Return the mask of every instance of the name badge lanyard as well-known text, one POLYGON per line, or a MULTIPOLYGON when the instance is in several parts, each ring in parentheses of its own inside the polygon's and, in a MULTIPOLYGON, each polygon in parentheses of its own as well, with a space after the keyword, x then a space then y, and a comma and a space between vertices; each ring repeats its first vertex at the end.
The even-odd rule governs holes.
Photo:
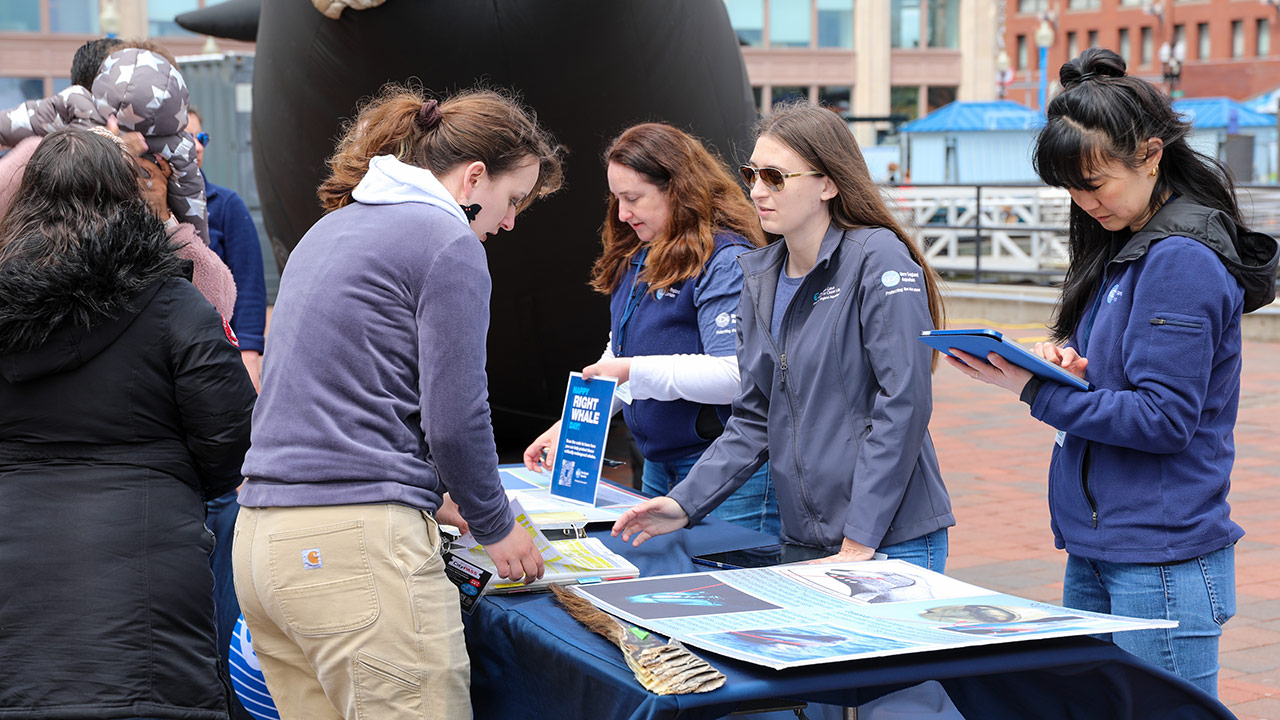
MULTIPOLYGON (((621 356, 627 323, 636 309, 643 294, 637 295, 637 288, 642 285, 639 281, 639 275, 644 266, 645 261, 647 257, 648 247, 643 247, 636 261, 637 266, 632 280, 629 297, 621 320, 619 324, 619 335, 615 352, 615 356, 621 356)), ((643 284, 647 288, 647 283, 643 284)))

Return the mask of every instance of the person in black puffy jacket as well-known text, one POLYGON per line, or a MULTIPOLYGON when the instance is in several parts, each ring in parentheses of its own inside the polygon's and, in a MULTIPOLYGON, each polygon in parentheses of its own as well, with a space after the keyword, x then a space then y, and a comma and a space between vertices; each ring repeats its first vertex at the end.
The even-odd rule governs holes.
POLYGON ((224 320, 186 278, 191 265, 177 257, 163 223, 144 205, 135 161, 109 136, 68 128, 47 135, 27 164, 15 201, 0 221, 0 578, 0 653, 9 669, 0 685, 0 718, 226 718, 226 688, 218 676, 209 553, 215 541, 204 525, 204 501, 235 487, 248 441, 255 392, 224 320))

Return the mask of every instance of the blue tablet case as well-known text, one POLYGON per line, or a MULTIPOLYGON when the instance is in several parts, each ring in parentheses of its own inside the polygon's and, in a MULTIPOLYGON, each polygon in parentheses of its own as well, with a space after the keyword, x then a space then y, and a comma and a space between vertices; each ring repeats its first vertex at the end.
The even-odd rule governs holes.
POLYGON ((994 352, 1014 364, 1033 373, 1037 377, 1084 390, 1093 390, 1092 385, 1057 366, 1044 360, 1015 342, 1005 340, 999 331, 988 329, 927 330, 921 333, 920 340, 930 346, 948 355, 951 347, 985 360, 989 353, 994 352))

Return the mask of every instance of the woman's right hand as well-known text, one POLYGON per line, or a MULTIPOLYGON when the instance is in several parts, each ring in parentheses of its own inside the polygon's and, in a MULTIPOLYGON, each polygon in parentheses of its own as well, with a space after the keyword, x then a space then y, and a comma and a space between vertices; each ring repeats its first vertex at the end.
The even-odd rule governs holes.
POLYGON ((1073 347, 1060 347, 1052 343, 1038 342, 1033 346, 1033 352, 1048 362, 1058 365, 1068 372, 1083 380, 1088 362, 1087 358, 1081 357, 1073 347))
POLYGON ((630 541, 634 534, 633 546, 638 546, 651 537, 668 533, 686 527, 689 520, 687 513, 676 501, 665 496, 648 500, 625 511, 612 527, 612 535, 616 537, 621 534, 623 541, 630 541))
POLYGON ((555 454, 561 422, 558 420, 528 446, 525 451, 523 457, 525 467, 531 471, 540 472, 544 469, 551 470, 554 465, 555 454))
POLYGON ((545 568, 543 559, 528 531, 520 523, 515 523, 507 535, 498 541, 485 544, 484 548, 496 567, 499 576, 514 581, 523 581, 527 584, 543 577, 545 568))

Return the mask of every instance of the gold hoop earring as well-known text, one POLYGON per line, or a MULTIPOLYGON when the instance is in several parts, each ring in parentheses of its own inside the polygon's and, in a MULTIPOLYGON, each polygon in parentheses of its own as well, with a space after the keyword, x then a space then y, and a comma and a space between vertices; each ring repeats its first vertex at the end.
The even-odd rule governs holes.
POLYGON ((1153 166, 1153 167, 1150 172, 1150 177, 1155 177, 1157 174, 1157 170, 1158 166, 1153 166))

